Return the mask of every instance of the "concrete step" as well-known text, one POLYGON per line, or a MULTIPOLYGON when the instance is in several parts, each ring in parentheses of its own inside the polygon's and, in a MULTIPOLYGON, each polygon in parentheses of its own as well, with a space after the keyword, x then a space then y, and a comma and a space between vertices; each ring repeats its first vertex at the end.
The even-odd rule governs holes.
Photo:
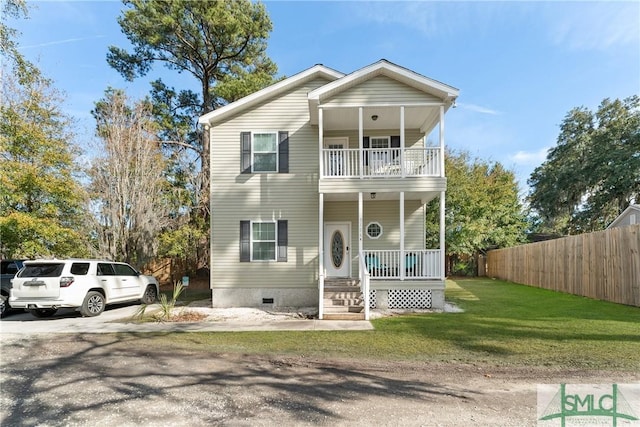
POLYGON ((359 286, 359 279, 355 278, 336 278, 332 279, 325 279, 324 283, 325 287, 332 286, 359 286))
POLYGON ((325 314, 326 313, 357 313, 364 312, 364 307, 362 306, 343 306, 337 305, 339 306, 330 306, 324 307, 325 314))
POLYGON ((361 292, 361 290, 359 286, 325 286, 324 289, 325 292, 361 292))
POLYGON ((335 299, 329 299, 325 298, 323 302, 325 307, 336 306, 362 306, 363 302, 364 302, 362 298, 346 299, 341 298, 335 299))
POLYGON ((323 297, 325 299, 355 299, 362 298, 362 293, 358 291, 359 292, 324 292, 323 297))
POLYGON ((360 313, 326 313, 322 316, 324 320, 365 320, 365 316, 364 312, 360 313))

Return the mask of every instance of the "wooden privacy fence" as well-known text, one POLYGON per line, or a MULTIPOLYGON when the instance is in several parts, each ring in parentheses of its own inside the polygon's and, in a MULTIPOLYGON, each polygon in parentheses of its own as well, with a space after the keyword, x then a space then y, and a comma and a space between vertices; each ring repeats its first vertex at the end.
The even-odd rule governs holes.
POLYGON ((632 225, 602 231, 508 248, 489 251, 487 258, 487 276, 494 277, 532 286, 603 300, 640 307, 640 225, 632 225))

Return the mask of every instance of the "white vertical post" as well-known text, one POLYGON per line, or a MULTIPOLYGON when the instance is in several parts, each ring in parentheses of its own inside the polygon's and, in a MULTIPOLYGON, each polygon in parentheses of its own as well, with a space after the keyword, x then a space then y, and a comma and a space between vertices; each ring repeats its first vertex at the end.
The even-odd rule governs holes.
POLYGON ((359 107, 358 114, 359 141, 359 177, 362 178, 363 176, 363 168, 364 164, 363 159, 364 154, 363 149, 363 139, 364 135, 363 124, 363 107, 359 107))
POLYGON ((440 234, 439 236, 440 258, 440 278, 444 281, 446 276, 445 259, 445 192, 441 190, 440 195, 440 217, 439 230, 440 234))
POLYGON ((400 155, 401 175, 403 178, 406 177, 405 150, 405 107, 401 105, 400 110, 400 155))
POLYGON ((362 254, 363 248, 363 193, 359 191, 358 196, 358 255, 362 254))
POLYGON ((319 319, 323 320, 324 283, 324 218, 323 220, 324 212, 324 197, 323 193, 319 193, 319 212, 318 235, 318 248, 319 288, 319 319))
POLYGON ((323 140, 323 109, 319 107, 318 112, 318 117, 319 125, 318 123, 319 139, 319 177, 323 177, 325 173, 324 157, 323 152, 324 145, 323 140))
POLYGON ((400 193, 399 209, 400 213, 399 215, 400 217, 400 261, 399 265, 400 273, 400 280, 404 280, 405 276, 405 222, 404 218, 405 216, 404 212, 405 208, 405 194, 402 190, 400 193))
POLYGON ((442 105, 440 106, 439 121, 439 132, 440 154, 440 177, 445 177, 445 152, 444 133, 445 129, 444 122, 444 106, 442 105))

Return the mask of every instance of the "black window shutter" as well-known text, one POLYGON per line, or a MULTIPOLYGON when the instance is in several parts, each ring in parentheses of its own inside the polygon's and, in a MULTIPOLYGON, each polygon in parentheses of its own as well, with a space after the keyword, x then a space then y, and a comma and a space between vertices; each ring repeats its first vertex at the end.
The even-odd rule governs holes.
POLYGON ((288 220, 278 220, 277 223, 277 262, 287 262, 288 240, 288 220))
POLYGON ((246 174, 251 173, 251 132, 241 132, 241 173, 246 174))
MULTIPOLYGON (((363 148, 366 149, 370 148, 369 136, 366 136, 364 137, 363 138, 363 148)), ((368 166, 369 160, 369 153, 367 152, 366 151, 363 155, 363 160, 364 166, 368 166)))
POLYGON ((240 262, 250 262, 250 221, 246 220, 240 220, 240 262))
POLYGON ((390 139, 390 148, 395 149, 393 150, 392 151, 392 159, 397 159, 395 158, 400 157, 400 136, 391 136, 390 139))
POLYGON ((289 173, 289 139, 287 131, 279 131, 278 134, 278 138, 279 144, 278 148, 279 152, 278 154, 279 158, 279 173, 289 173))

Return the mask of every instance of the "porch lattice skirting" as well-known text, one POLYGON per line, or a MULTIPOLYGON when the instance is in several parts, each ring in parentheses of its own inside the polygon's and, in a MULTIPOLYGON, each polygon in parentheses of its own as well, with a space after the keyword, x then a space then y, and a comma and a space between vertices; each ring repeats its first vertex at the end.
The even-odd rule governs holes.
MULTIPOLYGON (((388 291, 388 309, 408 309, 412 308, 419 309, 428 309, 432 308, 432 295, 431 290, 419 289, 393 289, 388 291)), ((370 291, 369 295, 370 307, 372 309, 377 308, 376 296, 377 298, 376 289, 370 291)))

